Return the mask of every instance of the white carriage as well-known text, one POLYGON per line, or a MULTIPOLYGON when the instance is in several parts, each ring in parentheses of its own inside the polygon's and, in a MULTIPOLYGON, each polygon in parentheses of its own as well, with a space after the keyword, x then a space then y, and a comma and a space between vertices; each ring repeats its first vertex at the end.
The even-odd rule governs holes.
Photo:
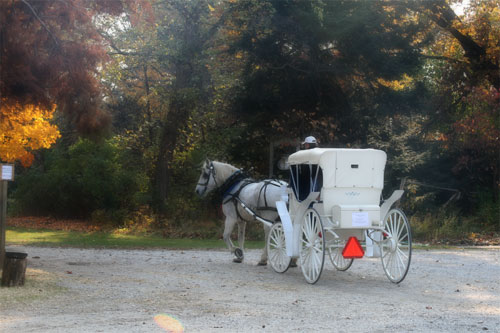
POLYGON ((329 149, 315 148, 294 153, 289 157, 290 185, 282 201, 276 202, 281 221, 273 224, 266 243, 270 264, 275 271, 282 273, 288 269, 292 258, 297 258, 306 281, 314 285, 319 279, 322 273, 326 254, 334 266, 339 271, 347 270, 351 265, 354 258, 369 257, 381 257, 383 268, 390 281, 398 283, 404 279, 409 269, 411 258, 411 232, 409 223, 402 210, 390 208, 403 194, 403 190, 397 190, 381 204, 381 194, 384 182, 384 171, 386 160, 385 152, 373 149, 329 149))

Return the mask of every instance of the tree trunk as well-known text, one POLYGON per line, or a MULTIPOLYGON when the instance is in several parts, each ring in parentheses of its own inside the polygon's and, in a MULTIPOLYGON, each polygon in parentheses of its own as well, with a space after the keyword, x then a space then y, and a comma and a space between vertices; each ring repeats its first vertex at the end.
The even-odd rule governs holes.
POLYGON ((25 275, 27 264, 27 253, 7 252, 5 256, 2 275, 1 286, 4 287, 23 286, 25 282, 25 275))
POLYGON ((167 133, 168 131, 168 123, 164 122, 162 128, 162 132, 160 138, 158 155, 156 163, 156 168, 154 180, 154 189, 153 202, 154 210, 158 213, 164 213, 165 203, 167 198, 168 180, 168 166, 170 159, 168 156, 169 142, 167 133))
POLYGON ((171 182, 170 171, 175 149, 179 141, 179 135, 186 126, 192 112, 199 104, 200 94, 203 90, 204 85, 201 79, 207 72, 206 68, 198 62, 203 50, 205 39, 202 35, 199 17, 201 12, 207 8, 203 5, 194 5, 190 8, 183 1, 170 3, 178 12, 184 21, 181 27, 181 38, 183 42, 175 59, 168 64, 175 76, 170 94, 166 116, 162 121, 158 155, 156 162, 155 180, 153 185, 154 191, 153 203, 157 213, 165 213, 165 206, 171 182))
POLYGON ((165 204, 167 199, 170 179, 170 165, 173 159, 174 151, 177 145, 180 131, 185 127, 190 115, 190 106, 194 101, 180 99, 173 97, 173 101, 170 103, 168 113, 166 119, 163 123, 161 137, 160 135, 159 150, 156 165, 156 177, 154 186, 155 190, 154 201, 155 210, 159 213, 165 213, 165 204))

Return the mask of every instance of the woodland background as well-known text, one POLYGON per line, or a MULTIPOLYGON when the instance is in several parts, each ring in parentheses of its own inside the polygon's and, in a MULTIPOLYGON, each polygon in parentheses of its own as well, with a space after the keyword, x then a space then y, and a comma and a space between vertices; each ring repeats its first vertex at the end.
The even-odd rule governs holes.
MULTIPOLYGON (((0 2, 1 102, 0 125, 0 161, 16 163, 16 181, 9 184, 9 215, 84 219, 90 222, 135 231, 157 231, 169 236, 220 237, 219 198, 201 200, 194 195, 200 164, 206 156, 250 170, 255 178, 269 178, 270 146, 274 146, 274 165, 282 155, 296 151, 295 141, 313 134, 323 147, 380 148, 388 153, 384 196, 403 185, 406 191, 402 204, 418 239, 466 238, 477 233, 500 232, 500 141, 500 2, 496 0, 373 1, 277 0, 142 0, 62 0, 58 1, 4 0, 0 2)), ((274 177, 288 178, 275 168, 274 177)), ((251 237, 260 237, 260 228, 256 227, 251 237)))

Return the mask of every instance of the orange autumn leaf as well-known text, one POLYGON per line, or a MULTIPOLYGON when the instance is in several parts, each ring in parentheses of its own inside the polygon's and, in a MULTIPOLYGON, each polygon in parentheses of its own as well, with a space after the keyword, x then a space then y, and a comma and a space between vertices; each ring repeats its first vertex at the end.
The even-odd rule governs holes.
POLYGON ((32 164, 34 158, 32 151, 44 148, 49 148, 61 136, 57 126, 50 124, 50 119, 52 119, 55 109, 55 104, 50 110, 32 105, 27 105, 23 106, 16 102, 10 103, 5 99, 2 99, 0 110, 0 160, 8 162, 20 161, 26 168, 32 164))

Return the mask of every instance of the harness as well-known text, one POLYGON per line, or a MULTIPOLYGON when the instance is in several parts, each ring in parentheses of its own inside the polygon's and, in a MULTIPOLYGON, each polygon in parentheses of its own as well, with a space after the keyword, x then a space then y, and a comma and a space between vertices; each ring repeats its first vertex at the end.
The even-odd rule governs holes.
MULTIPOLYGON (((218 185, 216 179, 216 171, 212 162, 210 162, 209 169, 204 178, 206 179, 205 183, 198 183, 198 185, 207 186, 210 180, 210 176, 212 176, 219 193, 222 198, 222 203, 223 205, 229 202, 233 202, 237 216, 244 221, 249 222, 242 217, 238 209, 238 204, 254 218, 269 225, 275 222, 267 220, 261 217, 243 202, 239 197, 239 195, 244 188, 250 184, 257 183, 257 181, 249 177, 244 171, 240 170, 235 171, 223 184, 218 185)), ((269 207, 267 200, 267 188, 270 186, 280 187, 280 183, 274 180, 265 180, 263 186, 260 188, 257 203, 261 202, 261 199, 263 195, 264 206, 255 208, 258 211, 262 211, 266 210, 271 211, 277 211, 276 207, 269 207)))
MULTIPOLYGON (((233 183, 228 191, 224 192, 223 201, 223 205, 231 201, 234 205, 236 213, 239 218, 244 221, 249 222, 241 216, 241 215, 237 207, 239 203, 253 218, 260 220, 264 220, 268 223, 273 223, 273 221, 266 220, 261 217, 253 210, 244 203, 239 197, 239 195, 246 186, 250 184, 257 183, 254 179, 248 178, 240 180, 233 183), (237 189, 233 192, 230 191, 236 188, 237 189)), ((267 200, 267 187, 272 186, 280 187, 280 184, 274 181, 270 180, 266 180, 260 189, 259 194, 257 199, 257 203, 260 203, 263 196, 264 206, 260 206, 256 207, 256 211, 277 211, 276 207, 269 207, 267 200)))
MULTIPOLYGON (((250 178, 249 178, 247 174, 241 170, 238 170, 232 174, 218 189, 219 192, 223 201, 226 196, 230 195, 232 190, 239 184, 244 180, 248 182, 245 186, 253 182, 255 182, 250 178)), ((244 186, 238 190, 238 194, 239 192, 244 186)))

